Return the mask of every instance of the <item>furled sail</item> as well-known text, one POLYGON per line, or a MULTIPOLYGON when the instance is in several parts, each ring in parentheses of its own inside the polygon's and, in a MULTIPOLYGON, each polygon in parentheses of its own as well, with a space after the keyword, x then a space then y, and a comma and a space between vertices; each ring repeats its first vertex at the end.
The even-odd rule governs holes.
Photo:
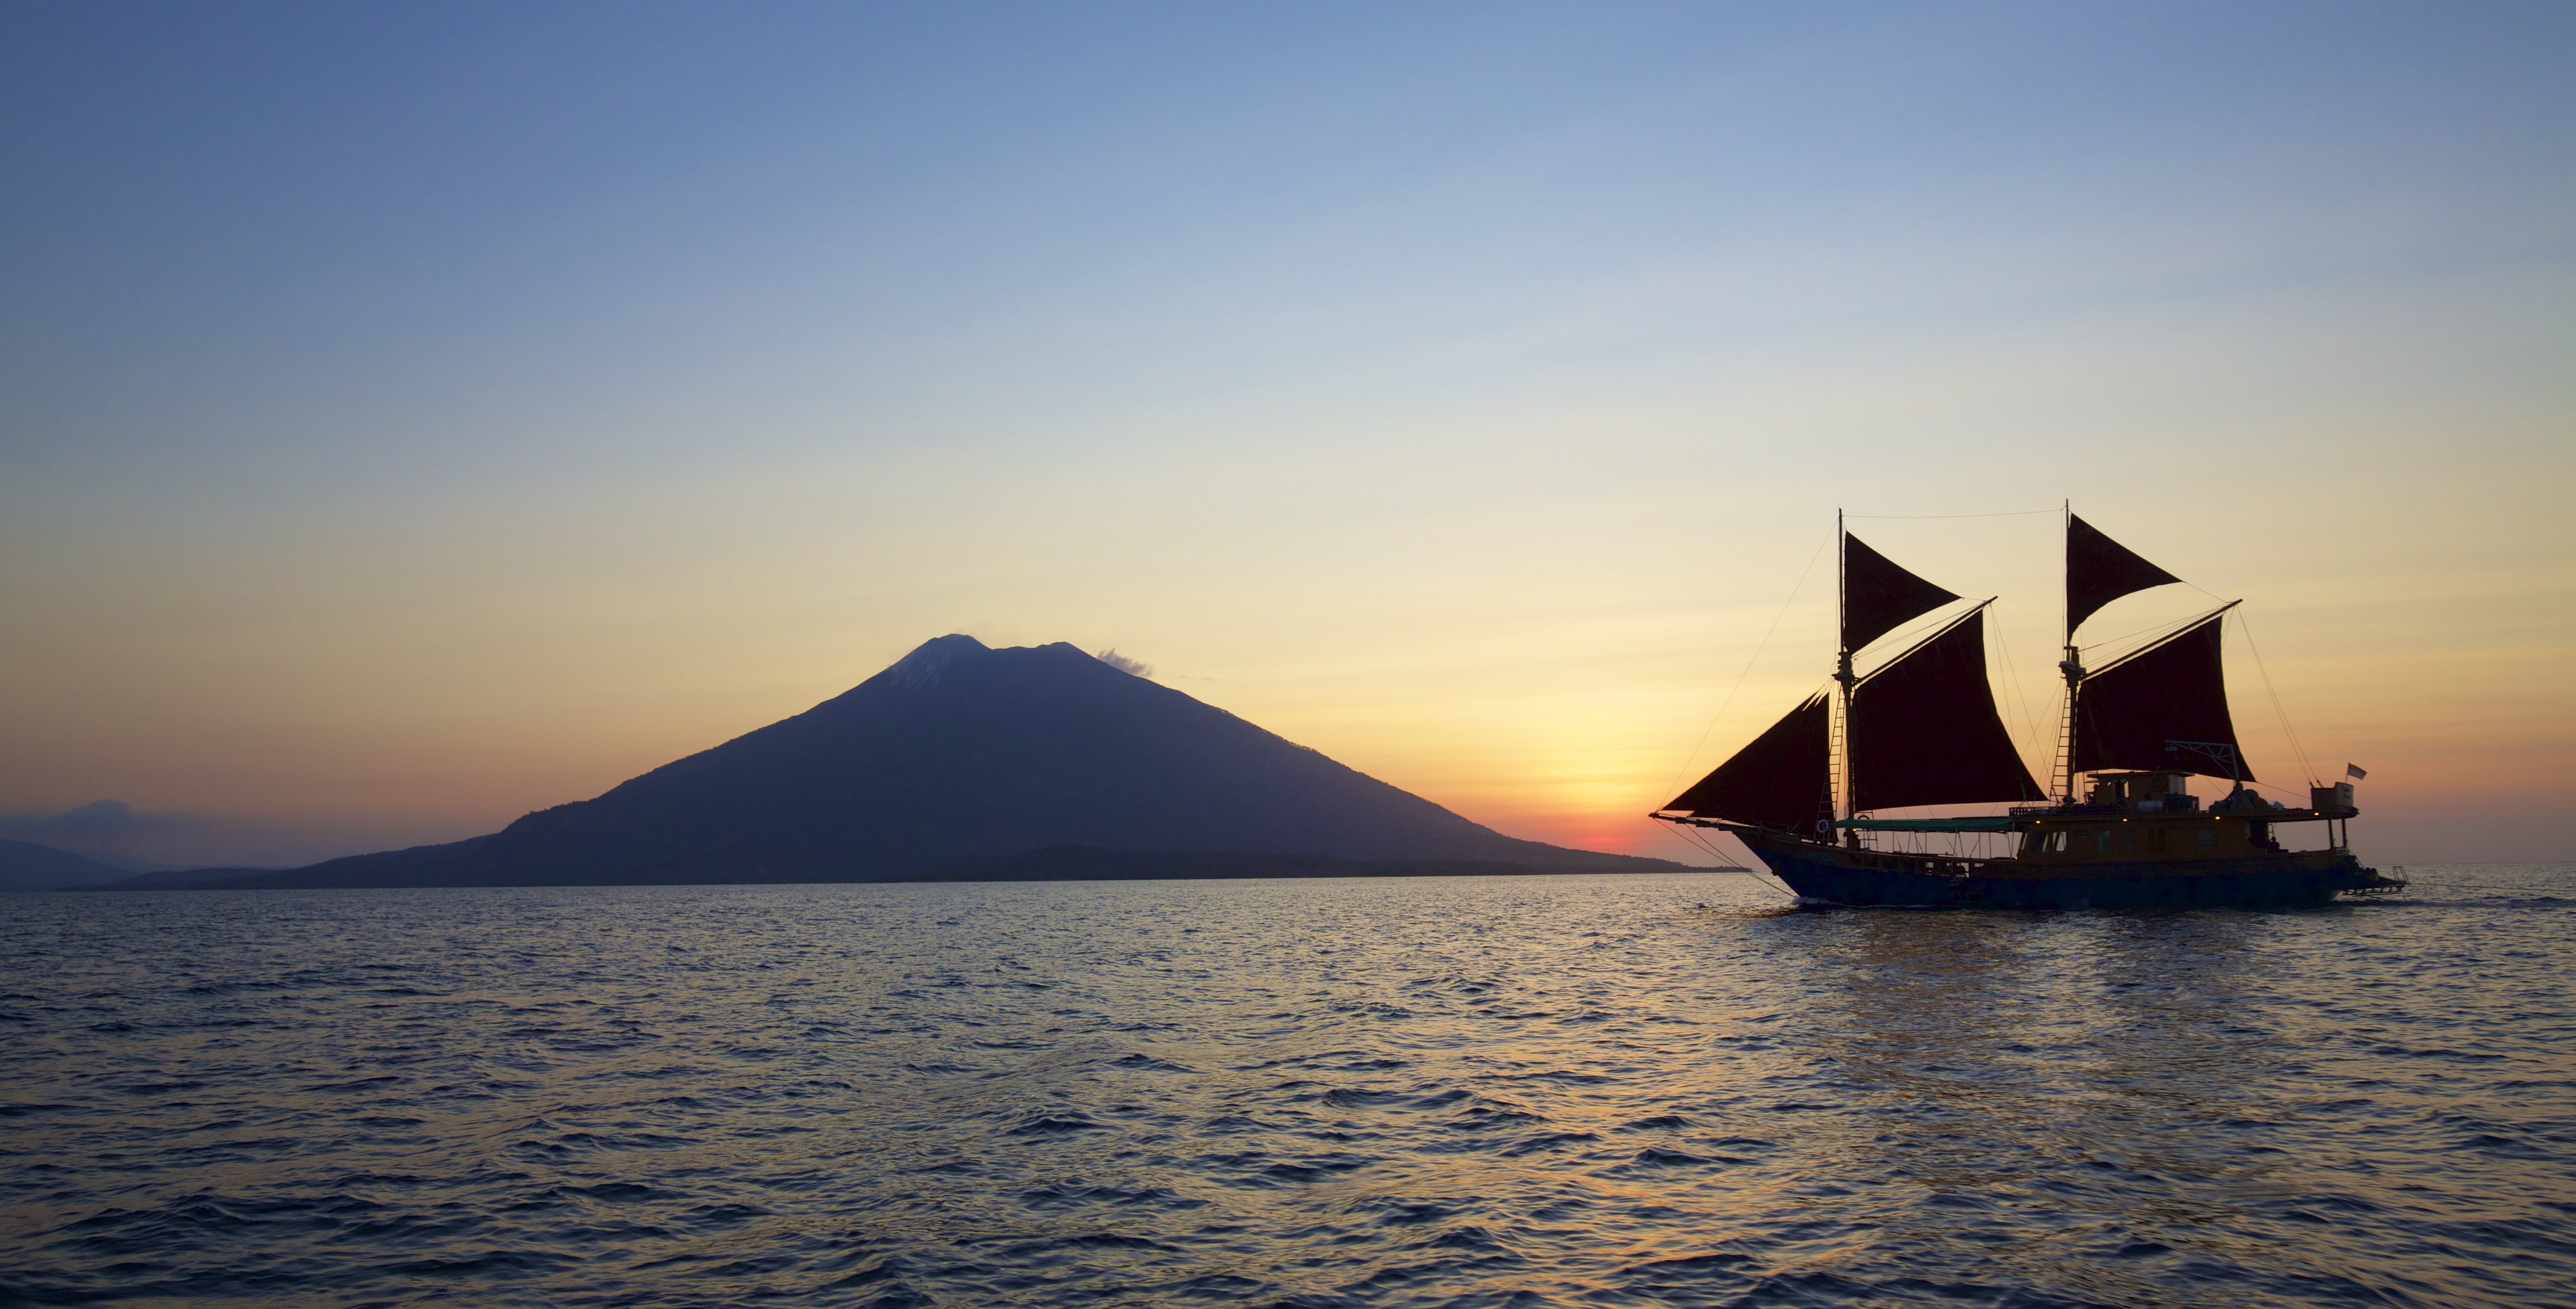
POLYGON ((1831 813, 1828 766, 1828 701, 1821 692, 1803 703, 1663 809, 1772 827, 1804 830, 1831 813))
POLYGON ((1960 597, 1910 573, 1846 532, 1844 538, 1841 646, 1845 651, 1856 651, 1901 624, 1960 597))
POLYGON ((2224 748, 2234 754, 2235 778, 2252 781, 2255 775, 2243 762, 2227 704, 2221 659, 2222 611, 2167 638, 2084 675, 2076 691, 2071 770, 2078 773, 2110 768, 2176 768, 2225 777, 2227 765, 2204 750, 2167 750, 2168 743, 2179 741, 2224 748))
POLYGON ((2043 797, 2001 723, 1988 681, 1981 606, 1861 681, 1852 694, 1850 743, 1853 808, 1858 811, 1940 804, 2039 800, 2043 797))
POLYGON ((2082 622, 2110 602, 2128 594, 2181 580, 2117 543, 2079 518, 2068 516, 2066 542, 2067 631, 2070 636, 2082 622))

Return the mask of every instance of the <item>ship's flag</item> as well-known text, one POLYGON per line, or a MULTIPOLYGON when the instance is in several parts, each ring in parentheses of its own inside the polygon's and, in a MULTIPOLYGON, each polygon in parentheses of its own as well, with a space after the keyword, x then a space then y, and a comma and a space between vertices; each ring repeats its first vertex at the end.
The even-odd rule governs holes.
POLYGON ((2347 763, 2347 775, 2353 779, 2358 780, 2366 779, 2366 771, 2358 766, 2347 763))

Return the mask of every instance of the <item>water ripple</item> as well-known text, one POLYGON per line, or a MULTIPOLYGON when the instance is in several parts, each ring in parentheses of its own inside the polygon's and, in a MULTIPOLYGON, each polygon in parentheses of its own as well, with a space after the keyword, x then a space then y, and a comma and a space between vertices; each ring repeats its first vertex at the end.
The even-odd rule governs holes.
POLYGON ((203 893, 13 896, 0 945, 0 1303, 1042 1305, 2569 1305, 2576 1280, 2576 1008, 2560 971, 2576 867, 2416 869, 2417 902, 2278 914, 1784 913, 1750 880, 1725 876, 1188 883, 203 893))

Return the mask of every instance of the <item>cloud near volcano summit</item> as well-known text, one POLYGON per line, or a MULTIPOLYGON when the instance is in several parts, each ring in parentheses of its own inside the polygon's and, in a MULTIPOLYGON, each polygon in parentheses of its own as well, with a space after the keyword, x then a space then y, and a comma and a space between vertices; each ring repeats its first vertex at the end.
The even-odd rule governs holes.
POLYGON ((1113 647, 1095 652, 1095 658, 1121 671, 1140 677, 1150 679, 1154 676, 1152 667, 1138 660, 1123 655, 1113 647))

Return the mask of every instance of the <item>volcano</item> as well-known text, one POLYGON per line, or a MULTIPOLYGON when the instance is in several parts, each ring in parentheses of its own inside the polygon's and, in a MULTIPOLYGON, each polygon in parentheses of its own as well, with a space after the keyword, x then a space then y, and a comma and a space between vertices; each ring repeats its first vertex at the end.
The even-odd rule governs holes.
POLYGON ((1307 875, 1385 872, 1657 871, 1679 864, 1578 850, 1508 837, 1179 692, 1106 663, 1069 644, 992 649, 963 634, 933 639, 859 686, 808 711, 636 777, 595 798, 528 814, 497 833, 449 844, 347 858, 220 883, 235 886, 539 885, 980 880, 1098 875, 1131 863, 1141 876, 1307 875))

